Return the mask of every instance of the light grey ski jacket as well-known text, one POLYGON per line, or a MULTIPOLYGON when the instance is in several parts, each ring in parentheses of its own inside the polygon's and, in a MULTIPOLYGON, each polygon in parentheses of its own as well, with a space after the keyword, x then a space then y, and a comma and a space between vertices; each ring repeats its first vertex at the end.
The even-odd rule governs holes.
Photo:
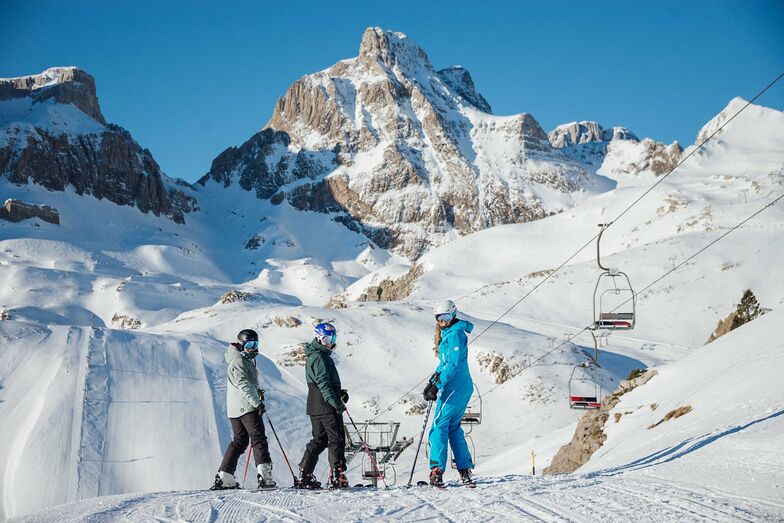
POLYGON ((227 412, 229 418, 237 418, 257 409, 261 403, 258 391, 259 385, 255 361, 244 358, 239 350, 232 344, 226 349, 225 358, 228 365, 227 370, 227 412))

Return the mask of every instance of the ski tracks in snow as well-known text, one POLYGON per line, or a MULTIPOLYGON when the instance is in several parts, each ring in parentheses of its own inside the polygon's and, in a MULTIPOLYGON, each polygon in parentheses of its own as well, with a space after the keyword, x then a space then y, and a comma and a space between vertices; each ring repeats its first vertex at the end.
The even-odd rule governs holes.
POLYGON ((666 480, 628 474, 620 477, 557 476, 553 477, 510 476, 480 479, 476 489, 465 489, 453 483, 443 491, 417 487, 345 492, 311 492, 286 489, 272 492, 236 491, 192 491, 116 496, 57 507, 19 520, 28 523, 42 521, 117 521, 201 522, 268 521, 401 521, 414 522, 435 521, 464 522, 505 521, 578 521, 626 522, 642 519, 655 522, 684 521, 768 521, 784 519, 784 505, 769 501, 745 499, 713 491, 681 486, 666 480))

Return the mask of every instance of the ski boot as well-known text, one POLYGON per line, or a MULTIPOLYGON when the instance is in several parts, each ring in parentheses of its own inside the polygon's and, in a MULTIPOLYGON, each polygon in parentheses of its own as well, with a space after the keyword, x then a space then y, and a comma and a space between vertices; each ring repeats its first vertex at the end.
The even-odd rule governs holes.
POLYGON ((344 467, 340 466, 334 468, 332 472, 331 478, 330 489, 340 489, 349 488, 350 486, 347 478, 343 471, 344 467))
POLYGON ((429 481, 430 486, 441 489, 445 488, 443 480, 443 471, 438 467, 433 467, 430 472, 429 481))
POLYGON ((239 484, 231 473, 220 471, 216 474, 214 483, 210 490, 216 490, 237 489, 241 488, 239 484))
POLYGON ((473 480, 472 475, 472 470, 468 468, 466 469, 460 469, 459 472, 461 480, 464 486, 468 488, 474 488, 477 486, 473 480))
POLYGON ((295 487, 299 489, 318 490, 322 488, 321 483, 316 480, 312 473, 305 473, 301 471, 300 476, 295 487))
POLYGON ((264 463, 258 465, 257 468, 258 490, 267 490, 276 489, 277 485, 273 478, 272 469, 272 463, 264 463))

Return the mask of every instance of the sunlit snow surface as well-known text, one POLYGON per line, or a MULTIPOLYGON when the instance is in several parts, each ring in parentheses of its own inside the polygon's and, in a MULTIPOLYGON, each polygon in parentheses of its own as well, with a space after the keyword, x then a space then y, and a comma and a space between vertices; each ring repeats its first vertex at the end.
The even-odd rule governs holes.
MULTIPOLYGON (((780 262, 784 245, 784 208, 771 208, 639 297, 637 329, 611 335, 600 356, 602 386, 609 391, 635 367, 656 366, 660 375, 620 401, 606 427, 608 441, 575 476, 554 478, 529 477, 531 449, 541 470, 571 437, 580 412, 570 411, 566 402, 568 376, 593 344, 585 333, 490 393, 496 378, 475 359, 479 353, 496 353, 514 365, 537 359, 591 322, 591 297, 598 272, 592 244, 471 345, 471 373, 484 396, 482 425, 473 430, 480 487, 475 491, 402 490, 414 453, 406 450, 396 467, 397 483, 391 492, 309 493, 194 492, 209 486, 231 433, 225 415, 225 346, 241 328, 257 328, 263 340, 259 366, 270 415, 295 467, 311 429, 304 410, 304 368, 291 362, 290 352, 310 337, 314 320, 333 320, 340 331, 336 362, 351 397, 349 407, 354 419, 400 420, 402 437, 418 436, 423 417, 406 413, 421 397, 417 383, 433 371, 431 305, 436 298, 452 297, 479 333, 543 279, 540 271, 552 270, 597 232, 596 224, 612 219, 656 180, 645 174, 616 176, 617 186, 560 214, 536 222, 498 227, 458 239, 422 257, 423 275, 405 302, 351 304, 343 310, 322 307, 338 291, 357 297, 375 277, 403 275, 410 262, 380 249, 323 214, 298 212, 285 204, 272 206, 235 186, 196 190, 201 210, 187 216, 185 226, 92 198, 0 182, 1 195, 57 207, 62 226, 31 220, 14 224, 0 220, 0 309, 7 306, 13 320, 0 323, 0 519, 28 515, 36 520, 349 520, 486 520, 774 520, 783 518, 784 463, 780 332, 784 279, 780 262), (702 344, 747 287, 774 312, 703 348, 702 344), (250 301, 219 305, 221 294, 235 289, 252 294, 250 301), (692 405, 693 412, 648 430, 672 409, 692 405), (139 330, 119 330, 114 314, 138 319, 139 330), (296 328, 281 327, 275 320, 292 316, 303 322, 296 328), (258 247, 245 249, 254 236, 258 247)), ((602 247, 608 264, 624 269, 639 290, 784 191, 784 114, 753 106, 607 231, 602 247)), ((288 486, 291 477, 271 437, 276 480, 288 486)), ((350 481, 360 481, 360 458, 350 464, 350 481)), ((416 479, 425 479, 426 455, 421 453, 416 479)))

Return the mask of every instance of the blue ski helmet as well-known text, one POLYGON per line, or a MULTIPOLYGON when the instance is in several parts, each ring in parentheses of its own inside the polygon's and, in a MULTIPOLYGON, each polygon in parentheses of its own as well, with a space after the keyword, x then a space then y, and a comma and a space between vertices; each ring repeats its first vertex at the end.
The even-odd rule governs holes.
POLYGON ((314 331, 314 335, 317 340, 322 344, 330 348, 335 345, 336 341, 336 328, 330 323, 323 322, 316 325, 314 331))

